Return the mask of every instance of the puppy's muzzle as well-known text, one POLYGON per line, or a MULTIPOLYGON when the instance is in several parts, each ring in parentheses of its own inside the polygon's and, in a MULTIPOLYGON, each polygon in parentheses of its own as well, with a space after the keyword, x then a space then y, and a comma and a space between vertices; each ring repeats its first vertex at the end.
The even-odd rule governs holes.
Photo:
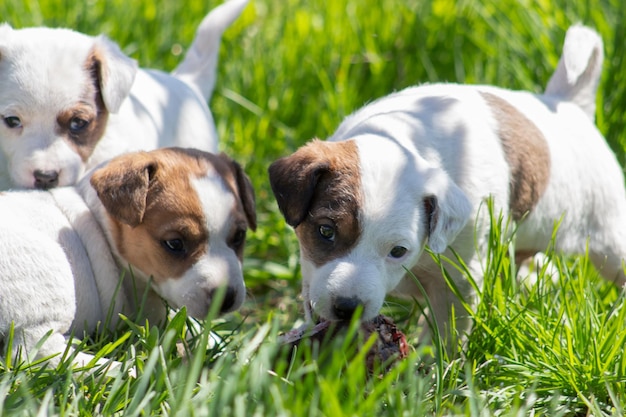
POLYGON ((35 170, 33 174, 34 178, 34 187, 37 189, 41 189, 45 190, 56 187, 59 182, 59 175, 58 171, 49 171, 35 170))

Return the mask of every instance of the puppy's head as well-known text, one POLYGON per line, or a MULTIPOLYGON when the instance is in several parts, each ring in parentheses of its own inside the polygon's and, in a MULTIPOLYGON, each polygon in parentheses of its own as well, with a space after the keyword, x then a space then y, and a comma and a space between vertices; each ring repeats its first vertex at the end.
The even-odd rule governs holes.
POLYGON ((186 306, 190 314, 198 318, 205 318, 218 287, 226 286, 226 294, 221 307, 223 313, 239 308, 246 296, 242 272, 242 259, 247 228, 256 229, 255 201, 253 190, 249 180, 238 164, 223 154, 216 155, 194 150, 175 148, 168 148, 149 152, 133 153, 120 156, 95 171, 90 181, 106 211, 114 248, 120 258, 130 265, 136 277, 147 281, 152 276, 154 290, 175 308, 186 306))
POLYGON ((87 161, 105 130, 109 113, 117 112, 123 101, 129 94, 137 69, 136 63, 121 52, 118 46, 103 37, 94 38, 66 29, 34 28, 15 30, 6 23, 0 26, 0 151, 4 153, 12 183, 17 187, 46 189, 58 186, 74 184, 83 173, 87 161))
POLYGON ((335 320, 349 319, 359 305, 363 308, 362 319, 368 320, 378 314, 386 295, 394 289, 405 275, 405 268, 411 268, 416 264, 427 242, 434 252, 443 252, 463 227, 470 215, 471 208, 466 196, 441 169, 429 166, 417 156, 410 153, 390 140, 373 137, 361 137, 357 139, 341 142, 313 141, 289 156, 276 161, 269 168, 270 180, 278 205, 288 224, 294 227, 300 244, 305 308, 326 319, 335 320))

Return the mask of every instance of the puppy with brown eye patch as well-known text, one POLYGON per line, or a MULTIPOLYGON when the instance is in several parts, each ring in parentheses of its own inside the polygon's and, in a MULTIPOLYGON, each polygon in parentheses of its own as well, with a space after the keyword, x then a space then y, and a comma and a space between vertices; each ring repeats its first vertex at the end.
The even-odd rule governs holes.
MULTIPOLYGON (((437 326, 452 352, 455 340, 471 329, 470 315, 444 279, 441 268, 423 248, 452 259, 460 256, 476 284, 482 285, 490 223, 487 201, 492 199, 496 215, 510 216, 517 224, 515 248, 518 261, 550 247, 555 224, 560 223, 554 243, 557 250, 577 255, 588 252, 593 263, 606 279, 622 286, 626 281, 623 264, 626 260, 626 200, 623 171, 594 122, 596 93, 603 60, 603 43, 595 31, 576 24, 566 34, 562 57, 543 95, 494 87, 451 84, 432 84, 408 88, 372 102, 346 118, 327 141, 314 140, 269 166, 270 185, 287 223, 294 228, 300 245, 304 306, 308 320, 349 320, 360 306, 364 323, 378 315, 387 294, 422 299, 422 288, 429 300, 429 322, 437 326), (457 333, 452 333, 452 313, 457 333)), ((471 305, 475 303, 474 287, 459 269, 449 267, 447 271, 464 301, 471 305)), ((430 341, 432 330, 427 325, 419 341, 430 341)))
POLYGON ((63 28, 36 27, 15 29, 7 23, 0 24, 0 189, 19 188, 47 189, 74 184, 86 172, 100 163, 123 153, 169 146, 190 147, 216 153, 218 141, 213 117, 207 105, 215 85, 221 36, 247 5, 247 0, 229 0, 216 7, 203 19, 183 60, 172 73, 139 68, 136 62, 122 52, 119 46, 105 36, 91 36, 63 28))
MULTIPOLYGON (((53 331, 37 353, 37 357, 55 355, 52 362, 56 364, 68 345, 66 338, 71 332, 76 336, 95 331, 99 323, 104 323, 109 311, 113 312, 111 326, 115 326, 120 312, 132 318, 141 310, 150 323, 156 324, 165 318, 167 304, 176 309, 185 306, 191 316, 202 319, 207 315, 219 288, 226 288, 219 309, 223 314, 238 309, 244 301, 245 291, 242 268, 246 230, 256 228, 255 199, 251 183, 239 165, 225 154, 217 155, 193 149, 165 148, 159 150, 122 155, 92 170, 74 187, 61 187, 46 191, 7 191, 0 194, 0 283, 6 296, 0 297, 0 343, 14 325, 13 352, 29 353, 48 332, 53 331), (119 292, 116 287, 123 276, 119 292)), ((94 358, 79 352, 75 364, 84 365, 94 358)))

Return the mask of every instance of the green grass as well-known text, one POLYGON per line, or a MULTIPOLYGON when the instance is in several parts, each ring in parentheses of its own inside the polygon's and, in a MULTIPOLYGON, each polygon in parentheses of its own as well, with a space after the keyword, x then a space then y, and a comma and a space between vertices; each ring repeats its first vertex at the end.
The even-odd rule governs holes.
MULTIPOLYGON (((286 226, 271 195, 267 175, 268 164, 314 137, 326 138, 346 115, 370 100, 409 85, 437 81, 484 83, 541 92, 557 63, 566 27, 579 21, 596 28, 604 38, 606 61, 598 98, 598 125, 623 164, 626 143, 626 4, 622 0, 492 1, 470 0, 355 0, 253 0, 243 15, 225 35, 217 87, 211 105, 222 141, 221 148, 244 165, 257 191, 259 230, 249 235, 244 269, 250 297, 240 312, 205 322, 205 327, 190 326, 183 310, 163 328, 127 321, 113 335, 103 332, 84 342, 80 348, 136 366, 137 378, 92 376, 4 361, 0 363, 0 415, 90 415, 363 416, 471 415, 476 416, 547 416, 624 415, 626 407, 626 314, 623 293, 598 277, 586 257, 567 258, 550 254, 559 274, 554 281, 542 270, 537 283, 527 288, 513 280, 510 244, 494 226, 484 289, 476 312, 474 329, 459 360, 432 360, 433 349, 412 347, 410 356, 383 377, 368 377, 363 366, 363 353, 345 338, 337 338, 327 350, 302 345, 293 358, 276 344, 276 336, 302 320, 299 292, 298 246, 291 229, 286 226)), ((216 2, 133 1, 5 0, 0 3, 0 17, 16 27, 32 25, 69 26, 91 34, 106 33, 143 65, 171 70, 181 58, 173 52, 189 44, 198 22, 216 2)), ((419 309, 413 304, 391 299, 385 308, 414 343, 417 338, 419 309)))

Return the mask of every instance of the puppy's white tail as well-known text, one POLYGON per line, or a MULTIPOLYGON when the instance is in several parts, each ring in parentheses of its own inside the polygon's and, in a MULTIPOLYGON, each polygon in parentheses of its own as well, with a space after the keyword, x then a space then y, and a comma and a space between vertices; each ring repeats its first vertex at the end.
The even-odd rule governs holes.
POLYGON ((601 73, 603 60, 603 41, 596 31, 582 25, 578 24, 569 28, 565 37, 563 51, 556 70, 549 81, 544 94, 556 96, 563 100, 574 102, 583 109, 591 120, 595 120, 595 109, 596 93, 601 73))
POLYGON ((198 28, 194 39, 183 60, 171 74, 185 82, 193 88, 207 101, 211 96, 215 85, 219 52, 222 34, 239 16, 249 0, 228 0, 215 8, 203 19, 198 28))

